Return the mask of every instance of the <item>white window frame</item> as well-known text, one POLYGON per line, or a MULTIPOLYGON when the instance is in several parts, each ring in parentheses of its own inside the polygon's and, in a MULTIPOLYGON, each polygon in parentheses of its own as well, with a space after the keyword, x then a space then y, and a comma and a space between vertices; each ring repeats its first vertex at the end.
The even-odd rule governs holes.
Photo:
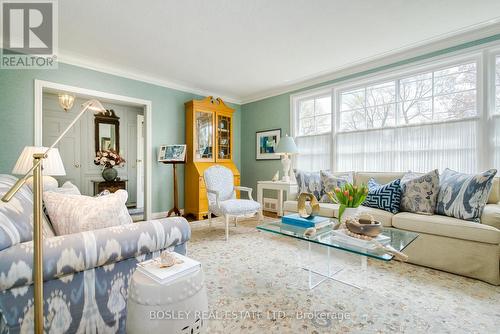
POLYGON ((415 66, 410 70, 406 69, 397 70, 365 79, 358 80, 355 84, 351 83, 344 83, 333 88, 335 107, 333 113, 336 119, 334 133, 344 133, 368 131, 377 131, 383 129, 400 128, 445 123, 467 121, 480 118, 483 107, 482 96, 481 98, 483 72, 482 69, 482 52, 475 52, 471 54, 458 56, 444 60, 430 63, 425 65, 415 66), (431 72, 445 68, 451 67, 470 62, 476 62, 477 66, 476 83, 476 107, 479 115, 460 119, 429 122, 402 125, 388 126, 381 128, 373 128, 358 130, 339 131, 340 123, 340 117, 338 117, 340 110, 340 94, 344 92, 359 89, 389 81, 396 81, 403 78, 427 72, 431 72))
MULTIPOLYGON (((299 101, 329 94, 332 96, 332 114, 331 148, 330 167, 334 167, 336 137, 340 121, 338 115, 340 108, 339 92, 350 89, 360 88, 364 86, 385 81, 396 80, 397 78, 409 76, 471 61, 477 62, 476 100, 477 116, 453 120, 422 123, 384 127, 384 129, 427 125, 432 124, 469 121, 476 119, 481 130, 482 135, 479 139, 478 149, 483 148, 479 153, 478 168, 482 170, 492 166, 491 145, 490 139, 493 134, 492 117, 500 117, 500 114, 495 114, 495 58, 500 55, 500 42, 494 42, 440 55, 398 66, 385 70, 376 71, 372 73, 315 88, 290 95, 290 128, 292 136, 298 137, 298 111, 299 101)), ((369 131, 377 131, 381 128, 354 130, 348 132, 369 131)))
MULTIPOLYGON (((291 107, 291 118, 290 116, 291 124, 290 122, 291 135, 294 137, 305 137, 309 136, 326 135, 332 131, 319 134, 300 136, 298 135, 299 131, 299 106, 302 101, 321 98, 329 96, 332 97, 332 88, 327 88, 325 89, 316 89, 312 90, 296 95, 292 95, 290 99, 291 107)), ((334 109, 333 106, 334 102, 332 98, 331 104, 331 108, 330 115, 333 116, 334 109)), ((332 125, 333 123, 333 117, 332 119, 332 125)))

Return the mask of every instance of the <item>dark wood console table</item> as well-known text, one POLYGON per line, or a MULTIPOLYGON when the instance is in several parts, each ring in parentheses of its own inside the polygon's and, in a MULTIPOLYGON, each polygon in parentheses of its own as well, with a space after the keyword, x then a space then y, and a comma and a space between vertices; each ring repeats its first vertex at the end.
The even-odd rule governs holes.
POLYGON ((95 196, 105 190, 107 190, 111 193, 113 193, 120 189, 125 190, 127 190, 127 184, 128 180, 124 179, 119 179, 121 180, 110 181, 92 180, 93 186, 94 196, 95 196))

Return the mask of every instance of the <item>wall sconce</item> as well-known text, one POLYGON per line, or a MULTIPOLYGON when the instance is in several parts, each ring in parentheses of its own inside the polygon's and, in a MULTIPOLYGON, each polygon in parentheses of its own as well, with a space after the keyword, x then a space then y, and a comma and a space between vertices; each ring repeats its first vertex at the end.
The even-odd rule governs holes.
POLYGON ((67 112, 69 110, 73 107, 75 96, 67 93, 60 93, 58 96, 60 106, 67 112))

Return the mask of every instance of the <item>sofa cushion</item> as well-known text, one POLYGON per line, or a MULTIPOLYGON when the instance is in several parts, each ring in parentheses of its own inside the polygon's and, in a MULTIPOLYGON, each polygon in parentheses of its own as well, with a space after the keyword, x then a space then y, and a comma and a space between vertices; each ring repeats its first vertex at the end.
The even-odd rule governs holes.
MULTIPOLYGON (((338 204, 328 203, 319 203, 320 209, 319 214, 320 216, 329 217, 338 217, 338 210, 339 206, 338 204)), ((297 201, 285 201, 283 205, 283 211, 288 212, 298 212, 297 207, 297 201)), ((306 202, 306 206, 310 211, 310 207, 309 202, 306 202)))
POLYGON ((369 191, 365 201, 363 202, 363 206, 371 207, 388 211, 392 213, 398 213, 400 208, 401 194, 400 179, 397 179, 389 183, 382 185, 378 184, 374 179, 370 179, 368 183, 368 189, 369 191))
POLYGON ((498 170, 493 169, 477 174, 466 174, 457 172, 447 168, 443 172, 440 177, 440 189, 437 202, 436 211, 437 214, 453 217, 460 219, 479 222, 483 209, 487 202, 492 185, 492 180, 498 170))
POLYGON ((487 204, 484 208, 481 218, 481 224, 492 226, 500 230, 500 204, 487 204))
POLYGON ((401 180, 401 188, 402 192, 401 201, 401 211, 405 211, 414 213, 427 214, 431 215, 435 212, 437 197, 439 190, 439 173, 437 169, 423 175, 410 172, 404 175, 404 176, 401 180))
POLYGON ((392 217, 395 215, 390 212, 383 210, 364 206, 360 206, 358 210, 358 213, 366 213, 372 215, 375 220, 376 221, 380 222, 385 227, 391 227, 392 225, 392 217))
MULTIPOLYGON (((6 203, 0 200, 0 250, 1 250, 26 241, 32 240, 32 235, 33 231, 32 227, 33 213, 33 194, 27 185, 23 185, 10 201, 6 203)), ((4 174, 0 176, 0 196, 2 196, 17 182, 17 178, 4 174)))
POLYGON ((320 172, 309 172, 301 170, 294 169, 295 176, 298 187, 298 192, 299 194, 303 192, 312 193, 316 197, 318 201, 321 199, 321 187, 320 172))
POLYGON ((500 230, 488 225, 480 224, 455 218, 437 215, 428 216, 405 212, 396 214, 392 219, 392 225, 397 228, 405 230, 460 239, 466 240, 494 244, 500 244, 500 230))
POLYGON ((380 184, 384 184, 388 183, 397 179, 400 179, 406 174, 401 172, 356 172, 354 176, 354 181, 356 185, 364 184, 367 185, 369 180, 373 178, 376 182, 380 184))
POLYGON ((500 178, 498 175, 492 179, 492 185, 489 197, 487 203, 491 204, 495 204, 499 202, 500 202, 500 178))

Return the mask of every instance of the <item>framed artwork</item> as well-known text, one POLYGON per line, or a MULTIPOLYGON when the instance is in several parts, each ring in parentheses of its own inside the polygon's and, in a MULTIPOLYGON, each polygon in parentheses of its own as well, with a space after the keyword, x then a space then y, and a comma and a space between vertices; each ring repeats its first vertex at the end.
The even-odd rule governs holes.
POLYGON ((276 149, 281 136, 281 129, 275 129, 269 130, 256 132, 256 160, 280 160, 280 156, 275 154, 276 149))
POLYGON ((183 162, 185 161, 186 151, 186 145, 182 144, 177 144, 173 145, 161 145, 158 152, 158 161, 161 162, 183 162))

